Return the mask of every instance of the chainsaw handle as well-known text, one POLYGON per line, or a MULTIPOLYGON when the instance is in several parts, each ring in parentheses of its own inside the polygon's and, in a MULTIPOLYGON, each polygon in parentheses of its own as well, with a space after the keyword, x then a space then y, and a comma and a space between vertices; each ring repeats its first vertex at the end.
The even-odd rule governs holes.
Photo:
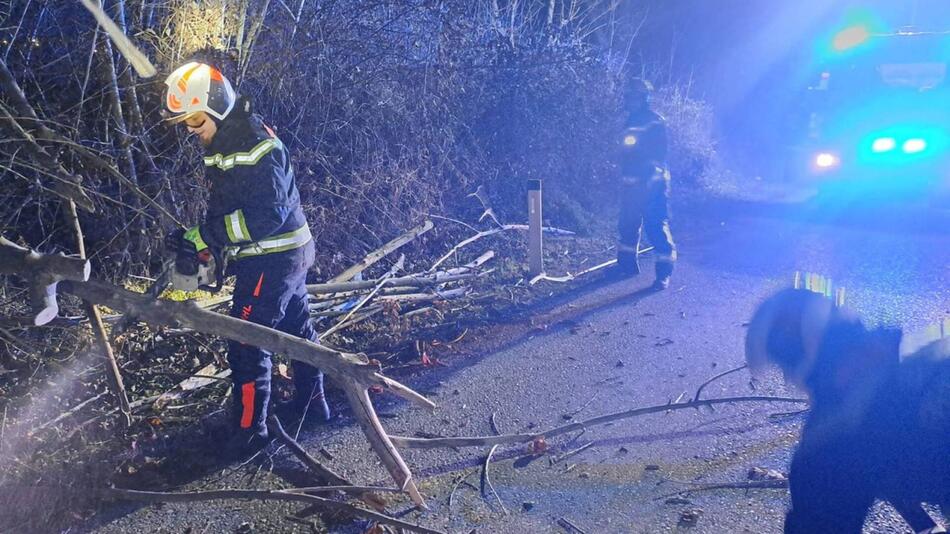
POLYGON ((223 249, 214 247, 207 249, 214 258, 215 268, 215 285, 202 285, 198 288, 207 291, 213 294, 218 293, 223 287, 223 281, 226 268, 226 257, 223 253, 223 249))

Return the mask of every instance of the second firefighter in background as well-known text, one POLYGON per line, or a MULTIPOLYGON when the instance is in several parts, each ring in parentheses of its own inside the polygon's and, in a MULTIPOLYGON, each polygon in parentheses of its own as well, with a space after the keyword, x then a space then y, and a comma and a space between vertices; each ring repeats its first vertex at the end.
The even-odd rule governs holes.
POLYGON ((643 80, 636 79, 629 84, 624 96, 624 111, 628 114, 620 143, 620 211, 618 225, 619 238, 617 260, 617 272, 622 276, 634 276, 640 273, 638 254, 641 232, 645 231, 650 242, 654 247, 656 260, 654 290, 668 289, 677 253, 670 230, 669 216, 670 173, 666 162, 667 154, 667 132, 665 119, 650 108, 651 84, 643 80))

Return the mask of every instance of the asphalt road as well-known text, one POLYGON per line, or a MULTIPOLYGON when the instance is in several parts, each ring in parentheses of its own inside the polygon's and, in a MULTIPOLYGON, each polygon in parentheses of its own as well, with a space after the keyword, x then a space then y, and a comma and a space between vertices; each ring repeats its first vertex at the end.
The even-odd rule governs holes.
MULTIPOLYGON (((771 207, 731 204, 679 207, 673 225, 681 255, 671 289, 660 294, 644 291, 653 278, 648 274, 626 282, 592 284, 559 301, 557 305, 481 333, 442 357, 448 365, 406 379, 441 405, 433 414, 384 397, 380 400, 383 423, 393 434, 490 435, 492 414, 499 432, 532 432, 611 412, 668 402, 684 393, 690 397, 707 378, 741 365, 744 326, 756 304, 774 290, 790 284, 796 270, 822 273, 846 288, 847 302, 875 324, 897 324, 914 331, 950 315, 950 237, 941 216, 863 214, 855 220, 839 221, 801 206, 771 207)), ((678 494, 699 484, 747 481, 750 468, 761 467, 785 473, 801 422, 800 416, 770 417, 797 407, 759 403, 720 407, 713 411, 681 411, 629 419, 551 440, 552 454, 531 459, 520 446, 498 448, 488 472, 499 498, 479 496, 479 473, 486 449, 403 451, 432 510, 406 513, 405 518, 453 532, 572 532, 564 519, 587 533, 640 532, 780 532, 787 499, 785 490, 715 490, 678 494), (555 464, 552 457, 591 443, 586 449, 555 464), (455 483, 464 474, 472 485, 455 483)), ((299 506, 233 502, 181 504, 113 509, 82 529, 103 532, 312 532, 328 527, 318 520, 288 520, 299 506)), ((358 482, 389 482, 383 470, 374 462, 358 429, 351 424, 303 432, 301 439, 312 451, 323 447, 333 458, 332 467, 348 466, 347 475, 358 482)), ((258 466, 198 479, 191 487, 280 485, 275 473, 293 472, 295 463, 280 452, 258 466)), ((708 397, 752 394, 749 375, 743 370, 710 384, 702 393, 708 397)), ((908 532, 888 507, 878 506, 866 532, 908 532)), ((755 394, 796 395, 772 375, 758 381, 755 394)), ((345 522, 328 526, 334 532, 361 532, 359 525, 345 522)), ((652 259, 643 263, 649 274, 652 259)))

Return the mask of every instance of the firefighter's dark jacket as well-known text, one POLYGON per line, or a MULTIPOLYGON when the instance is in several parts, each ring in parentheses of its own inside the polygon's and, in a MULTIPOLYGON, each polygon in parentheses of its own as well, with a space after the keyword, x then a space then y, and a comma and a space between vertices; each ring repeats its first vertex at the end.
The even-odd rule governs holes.
POLYGON ((648 109, 644 109, 630 114, 626 120, 621 143, 620 167, 622 176, 639 177, 647 177, 653 175, 656 167, 665 168, 666 164, 668 146, 666 121, 662 116, 648 109))
POLYGON ((231 249, 239 258, 247 256, 273 253, 300 247, 311 238, 302 209, 288 152, 281 142, 257 115, 251 114, 246 100, 240 99, 226 119, 218 123, 218 129, 206 151, 205 159, 206 175, 212 184, 206 217, 199 230, 202 239, 210 246, 231 249))

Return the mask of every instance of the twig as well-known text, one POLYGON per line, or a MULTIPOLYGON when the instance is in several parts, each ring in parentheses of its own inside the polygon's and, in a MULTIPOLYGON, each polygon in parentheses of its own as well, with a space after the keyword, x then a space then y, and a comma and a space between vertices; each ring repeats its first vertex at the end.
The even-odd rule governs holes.
POLYGON ((72 408, 52 420, 38 426, 29 431, 28 436, 31 437, 44 428, 54 425, 74 414, 86 406, 104 396, 107 392, 104 391, 86 400, 81 402, 72 408))
POLYGON ((397 381, 381 374, 377 374, 373 377, 380 381, 384 386, 398 394, 400 396, 418 405, 434 410, 438 406, 433 402, 425 397, 397 381))
POLYGON ((570 414, 572 417, 576 415, 582 411, 586 408, 597 398, 601 391, 596 391, 587 402, 579 408, 570 414))
POLYGON ((452 491, 450 493, 447 503, 449 510, 451 510, 453 503, 455 494, 460 485, 466 481, 470 476, 476 472, 474 469, 463 476, 460 476, 453 487, 452 491))
POLYGON ((339 486, 354 486, 351 482, 344 478, 325 466, 306 452, 294 439, 287 434, 279 420, 273 413, 268 418, 269 429, 275 434, 278 440, 285 444, 298 459, 305 465, 322 481, 328 484, 339 486))
POLYGON ((720 378, 747 368, 748 366, 745 364, 736 368, 728 370, 712 377, 699 386, 693 398, 694 401, 698 401, 700 399, 700 395, 702 391, 706 386, 720 378))
POLYGON ((676 492, 664 495, 658 498, 666 498, 672 496, 701 491, 707 491, 719 489, 787 489, 790 482, 786 479, 779 480, 764 480, 728 483, 697 484, 693 487, 676 492))
POLYGON ((398 493, 402 492, 398 488, 394 488, 382 486, 361 486, 344 485, 340 486, 320 486, 292 488, 281 490, 290 493, 327 493, 331 492, 352 493, 379 492, 380 493, 398 493))
POLYGON ((7 412, 8 406, 4 406, 2 421, 0 421, 0 453, 2 453, 4 446, 4 441, 3 441, 7 416, 7 412))
POLYGON ((490 426, 495 435, 501 435, 501 433, 498 428, 496 421, 496 416, 497 412, 492 412, 492 413, 490 417, 490 426))
POLYGON ((403 528, 410 531, 428 534, 444 534, 444 532, 401 520, 381 513, 367 510, 348 504, 310 495, 283 490, 219 490, 179 493, 142 491, 113 488, 104 488, 99 490, 104 497, 119 500, 127 500, 147 502, 192 502, 229 499, 275 500, 304 502, 322 507, 325 509, 371 520, 381 523, 403 528))
POLYGON ((401 447, 420 448, 487 446, 514 443, 527 443, 541 437, 549 439, 559 435, 594 426, 602 425, 619 420, 672 410, 693 409, 700 406, 707 406, 751 402, 766 402, 806 404, 807 399, 765 396, 745 396, 708 399, 638 408, 604 415, 554 428, 547 431, 527 434, 512 434, 497 436, 480 436, 426 439, 401 436, 390 436, 393 443, 401 447))
POLYGON ((566 452, 556 457, 552 461, 552 463, 558 463, 566 459, 576 455, 580 453, 594 445, 593 441, 572 450, 566 452))
POLYGON ((579 534, 587 534, 586 532, 575 524, 565 517, 562 517, 557 520, 558 524, 570 532, 576 532, 579 534))
POLYGON ((483 465, 481 481, 481 493, 482 497, 486 497, 486 487, 491 491, 502 510, 505 516, 509 515, 507 510, 497 493, 489 477, 489 466, 492 456, 499 445, 494 445, 490 450, 485 459, 483 465))
POLYGON ((319 335, 319 340, 322 340, 342 328, 351 317, 364 305, 376 295, 383 286, 385 281, 393 277, 398 271, 402 270, 406 256, 402 255, 389 271, 381 278, 379 283, 375 286, 371 292, 364 297, 341 319, 332 327, 319 335))

